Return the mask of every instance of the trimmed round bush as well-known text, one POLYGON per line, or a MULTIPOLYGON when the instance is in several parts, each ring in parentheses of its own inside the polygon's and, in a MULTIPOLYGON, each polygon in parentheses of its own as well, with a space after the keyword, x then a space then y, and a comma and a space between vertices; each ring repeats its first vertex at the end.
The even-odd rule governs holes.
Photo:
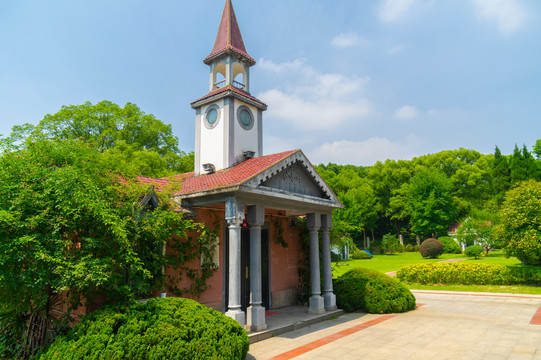
POLYGON ((460 246, 453 238, 449 237, 441 237, 437 239, 442 243, 443 247, 443 253, 448 254, 461 254, 462 250, 460 246))
POLYGON ((372 254, 370 252, 363 250, 359 251, 358 251, 350 255, 351 258, 354 259, 358 260, 359 259, 370 259, 372 258, 372 254))
POLYGON ((477 259, 482 253, 483 252, 483 248, 479 245, 473 245, 468 247, 467 247, 464 252, 464 254, 468 257, 473 257, 477 259))
POLYGON ((359 268, 355 268, 345 273, 334 282, 334 287, 337 300, 338 306, 348 312, 358 311, 359 310, 371 313, 396 313, 408 311, 414 309, 416 304, 416 299, 409 289, 404 285, 389 276, 373 270, 359 268))
POLYGON ((433 259, 437 258, 443 254, 443 244, 439 241, 438 240, 433 238, 431 238, 424 240, 421 244, 419 250, 421 254, 424 258, 428 258, 433 259))
POLYGON ((122 308, 104 308, 84 317, 66 336, 59 337, 39 359, 202 359, 245 359, 249 346, 249 340, 246 332, 239 323, 217 311, 208 308, 192 300, 172 297, 151 299, 144 303, 138 303, 122 308))

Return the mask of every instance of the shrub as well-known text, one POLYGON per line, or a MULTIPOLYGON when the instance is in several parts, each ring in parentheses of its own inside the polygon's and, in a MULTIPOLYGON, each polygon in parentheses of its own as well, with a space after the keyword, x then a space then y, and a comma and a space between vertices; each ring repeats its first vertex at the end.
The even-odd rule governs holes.
POLYGON ((389 234, 388 234, 383 237, 382 242, 382 246, 385 251, 389 253, 400 252, 402 249, 402 245, 401 245, 399 240, 396 236, 389 234))
POLYGON ((439 257, 443 252, 443 246, 441 242, 436 239, 432 238, 431 238, 424 240, 421 245, 419 250, 421 254, 424 258, 429 258, 434 259, 439 257))
POLYGON ((372 256, 368 251, 360 250, 362 251, 358 251, 350 255, 352 259, 371 259, 372 257, 372 256))
POLYGON ((414 247, 414 251, 417 252, 421 251, 420 250, 420 246, 419 245, 415 245, 414 247))
POLYGON ((437 239, 442 243, 443 247, 443 253, 450 254, 461 254, 462 250, 460 246, 453 238, 449 237, 441 237, 437 239))
POLYGON ((362 310, 371 313, 381 313, 404 312, 415 308, 416 302, 415 298, 409 289, 394 279, 386 275, 373 270, 359 268, 355 268, 345 273, 336 280, 334 285, 338 305, 346 311, 350 312, 358 310, 362 310))
POLYGON ((60 336, 40 358, 41 360, 62 358, 71 359, 166 359, 245 359, 249 346, 249 340, 246 332, 239 323, 214 310, 208 308, 192 300, 180 298, 149 299, 145 304, 137 303, 125 308, 117 309, 109 307, 88 315, 65 336, 60 336))
POLYGON ((405 266, 398 270, 396 277, 404 282, 429 285, 436 284, 490 285, 512 285, 516 284, 537 285, 541 282, 541 268, 534 266, 507 266, 496 264, 483 264, 460 262, 456 263, 441 263, 417 264, 405 266))
POLYGON ((411 244, 407 244, 406 246, 405 244, 404 250, 407 252, 414 252, 415 250, 414 246, 411 244))
POLYGON ((467 247, 464 252, 465 255, 469 257, 473 257, 476 259, 480 256, 483 251, 483 248, 479 245, 473 245, 468 247, 467 247))

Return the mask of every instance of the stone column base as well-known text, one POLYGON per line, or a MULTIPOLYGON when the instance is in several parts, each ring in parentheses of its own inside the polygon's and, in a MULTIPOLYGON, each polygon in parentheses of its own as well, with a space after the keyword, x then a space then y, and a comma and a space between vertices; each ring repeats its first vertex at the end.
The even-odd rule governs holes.
POLYGON ((267 325, 265 319, 265 308, 259 305, 254 306, 250 306, 247 310, 247 323, 245 327, 247 331, 259 331, 267 329, 267 325))
POLYGON ((246 323, 245 318, 245 314, 243 311, 237 310, 229 310, 224 314, 227 316, 237 321, 240 325, 244 326, 246 323))
POLYGON ((322 296, 318 295, 313 295, 310 298, 309 303, 310 307, 309 310, 309 314, 319 315, 325 313, 324 302, 324 300, 322 296))
POLYGON ((326 292, 323 296, 324 300, 324 304, 325 310, 329 311, 333 311, 337 309, 336 302, 336 296, 334 293, 330 292, 326 292))

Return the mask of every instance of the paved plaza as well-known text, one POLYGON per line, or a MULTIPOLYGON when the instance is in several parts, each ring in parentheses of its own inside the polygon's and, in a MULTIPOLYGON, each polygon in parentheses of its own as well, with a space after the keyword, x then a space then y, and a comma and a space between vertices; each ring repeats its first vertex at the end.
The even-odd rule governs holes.
POLYGON ((541 359, 541 296, 531 295, 414 291, 418 305, 417 309, 408 313, 380 315, 359 313, 346 314, 290 332, 278 335, 250 345, 248 359, 338 359, 342 360, 355 359, 508 359, 541 359))

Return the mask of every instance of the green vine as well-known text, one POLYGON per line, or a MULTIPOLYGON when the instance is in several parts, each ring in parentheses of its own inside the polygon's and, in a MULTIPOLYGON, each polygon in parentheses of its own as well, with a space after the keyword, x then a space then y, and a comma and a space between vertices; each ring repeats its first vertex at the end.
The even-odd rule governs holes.
POLYGON ((281 222, 279 218, 274 218, 271 214, 271 221, 273 225, 276 232, 274 242, 275 244, 280 245, 284 248, 288 248, 288 244, 285 240, 283 235, 284 233, 284 229, 281 222))
POLYGON ((174 237, 171 246, 173 254, 169 255, 169 263, 179 274, 167 277, 167 283, 171 293, 177 296, 182 296, 189 294, 198 298, 210 287, 207 283, 208 279, 213 276, 218 269, 218 265, 214 263, 214 255, 215 247, 219 244, 218 235, 221 230, 221 223, 218 217, 214 213, 215 219, 212 229, 201 223, 197 223, 193 222, 191 227, 184 234, 196 234, 192 236, 174 237), (188 287, 181 288, 178 285, 185 277, 189 278, 191 283, 188 287), (198 267, 189 266, 200 259, 202 266, 198 267))

